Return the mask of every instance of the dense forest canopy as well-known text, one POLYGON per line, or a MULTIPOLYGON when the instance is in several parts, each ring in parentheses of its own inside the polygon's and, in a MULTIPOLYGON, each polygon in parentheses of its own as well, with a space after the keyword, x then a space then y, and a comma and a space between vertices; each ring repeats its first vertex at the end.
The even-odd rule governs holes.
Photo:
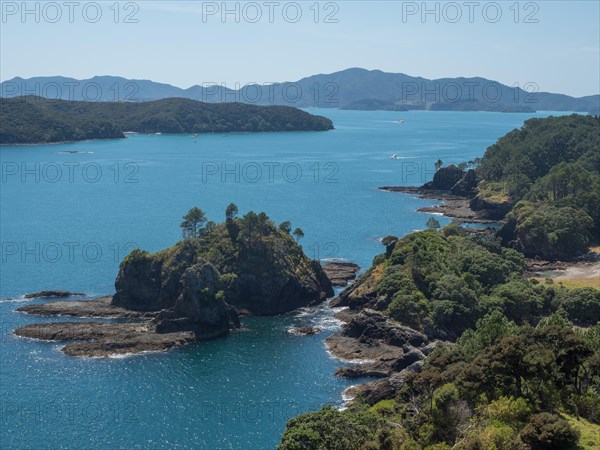
POLYGON ((584 253, 590 244, 600 243, 600 116, 571 115, 528 120, 522 128, 510 132, 488 148, 477 170, 478 175, 481 180, 479 188, 483 194, 492 197, 499 194, 508 196, 515 205, 501 234, 506 245, 510 245, 531 257, 537 256, 548 259, 568 258, 584 253))
POLYGON ((284 106, 258 106, 238 103, 210 104, 188 99, 174 98, 139 103, 119 102, 94 102, 50 100, 39 97, 23 97, 11 99, 0 99, 0 144, 56 142, 88 139, 123 138, 124 132, 157 133, 259 132, 270 131, 320 131, 332 129, 333 125, 329 119, 312 115, 296 108, 284 106))
POLYGON ((400 323, 425 332, 428 336, 456 341, 451 347, 441 345, 429 356, 420 372, 408 372, 396 396, 371 405, 358 398, 348 410, 342 412, 330 407, 299 416, 289 421, 280 446, 281 450, 302 449, 355 450, 376 449, 489 449, 506 450, 577 449, 580 433, 569 423, 576 417, 600 425, 600 291, 590 287, 571 289, 522 277, 523 257, 514 250, 501 247, 496 240, 462 234, 455 224, 438 231, 431 230, 413 233, 399 240, 389 239, 386 253, 375 258, 373 267, 356 282, 350 308, 375 307, 400 323))
POLYGON ((575 450, 596 448, 593 435, 584 437, 574 424, 589 433, 600 420, 598 405, 600 400, 600 325, 584 331, 575 331, 559 318, 551 318, 534 327, 515 325, 497 313, 481 319, 476 329, 450 349, 439 348, 431 355, 420 373, 409 374, 402 389, 394 399, 383 400, 372 406, 358 403, 346 411, 339 411, 329 406, 317 411, 301 415, 289 421, 279 450, 316 450, 416 450, 420 449, 443 450, 457 449, 464 450, 575 450))
POLYGON ((486 180, 507 182, 512 177, 524 176, 532 183, 549 173, 552 168, 561 162, 570 163, 580 162, 590 171, 600 172, 600 117, 590 115, 586 116, 573 114, 568 116, 541 118, 535 118, 527 120, 522 128, 514 130, 499 139, 497 143, 488 148, 478 169, 479 174, 486 180))

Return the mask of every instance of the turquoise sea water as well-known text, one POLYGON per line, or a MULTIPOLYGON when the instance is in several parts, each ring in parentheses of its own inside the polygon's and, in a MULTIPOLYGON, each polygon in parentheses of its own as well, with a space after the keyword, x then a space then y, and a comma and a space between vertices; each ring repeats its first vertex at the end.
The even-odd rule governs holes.
POLYGON ((62 289, 85 292, 90 297, 112 293, 119 262, 135 246, 155 252, 178 241, 180 217, 193 205, 206 210, 210 220, 222 221, 227 204, 234 201, 242 211, 264 210, 277 222, 288 220, 305 231, 303 246, 308 255, 317 259, 338 258, 351 260, 366 268, 382 248, 377 239, 390 234, 401 235, 424 227, 428 217, 415 209, 435 203, 406 195, 379 191, 378 185, 418 185, 432 178, 435 160, 459 163, 482 155, 486 147, 528 118, 547 116, 551 113, 521 114, 449 112, 376 112, 308 110, 332 118, 336 129, 329 132, 204 135, 132 135, 128 139, 39 146, 13 146, 1 147, 0 228, 2 248, 0 277, 1 351, 0 356, 1 448, 242 448, 247 449, 274 448, 288 418, 328 403, 342 405, 342 391, 351 384, 334 376, 335 368, 342 363, 328 356, 323 341, 337 326, 326 307, 297 311, 280 318, 244 318, 245 331, 220 339, 173 351, 116 359, 79 359, 63 356, 58 345, 22 339, 11 334, 14 328, 40 319, 13 312, 27 302, 21 295, 44 289, 62 289), (290 325, 322 323, 327 331, 316 336, 298 337, 288 332, 290 325))

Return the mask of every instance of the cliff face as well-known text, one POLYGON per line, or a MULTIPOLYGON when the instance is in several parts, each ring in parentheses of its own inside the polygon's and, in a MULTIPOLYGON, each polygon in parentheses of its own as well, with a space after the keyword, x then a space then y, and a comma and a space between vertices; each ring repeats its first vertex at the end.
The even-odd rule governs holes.
POLYGON ((512 201, 496 201, 485 197, 481 195, 478 195, 470 200, 470 207, 472 210, 480 212, 486 218, 494 220, 502 220, 510 211, 513 205, 512 201))
POLYGON ((478 180, 475 169, 470 169, 466 172, 462 169, 454 165, 450 165, 437 170, 432 181, 426 183, 420 188, 426 190, 432 190, 449 191, 453 194, 463 196, 471 196, 475 194, 478 180))
POLYGON ((135 250, 128 255, 121 264, 115 283, 116 292, 113 298, 113 305, 139 311, 155 311, 173 307, 182 290, 181 279, 185 271, 194 263, 198 249, 192 242, 183 242, 153 255, 141 250, 135 250))
POLYGON ((237 315, 230 306, 241 312, 262 315, 274 315, 284 313, 303 306, 314 305, 333 295, 331 283, 318 262, 307 258, 292 237, 276 227, 266 216, 250 213, 242 219, 234 219, 203 234, 201 238, 183 241, 170 248, 154 254, 136 250, 126 257, 121 266, 115 283, 116 293, 113 298, 113 305, 133 310, 146 311, 170 310, 169 314, 160 316, 157 320, 170 319, 162 325, 166 328, 173 326, 173 320, 179 320, 177 324, 184 324, 183 317, 195 323, 215 325, 219 328, 237 321, 237 315))
POLYGON ((422 186, 423 189, 444 190, 448 190, 452 189, 454 185, 462 179, 464 175, 464 171, 456 166, 450 164, 449 166, 441 168, 435 173, 432 181, 427 183, 422 186))

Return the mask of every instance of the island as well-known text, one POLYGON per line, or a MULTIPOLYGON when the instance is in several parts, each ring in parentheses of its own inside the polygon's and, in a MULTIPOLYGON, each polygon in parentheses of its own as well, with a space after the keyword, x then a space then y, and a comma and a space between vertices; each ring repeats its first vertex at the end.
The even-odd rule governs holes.
MULTIPOLYGON (((153 254, 139 249, 133 250, 121 263, 115 283, 115 295, 92 300, 58 301, 21 307, 18 311, 41 316, 64 316, 111 319, 128 319, 128 322, 65 322, 35 323, 16 329, 15 335, 51 341, 68 341, 61 351, 72 356, 109 356, 161 350, 222 336, 240 327, 239 315, 278 315, 302 307, 319 304, 333 295, 332 285, 318 261, 308 259, 290 231, 289 221, 276 226, 265 213, 249 212, 239 218, 237 206, 231 203, 226 210, 226 220, 219 224, 207 220, 203 211, 192 207, 181 224, 184 238, 174 246, 153 254)), ((294 236, 301 236, 297 229, 294 236)))
POLYGON ((321 116, 316 116, 296 108, 288 106, 261 106, 238 103, 211 104, 185 98, 170 98, 145 102, 97 102, 53 100, 35 96, 25 96, 12 98, 0 98, 0 144, 21 144, 50 143, 96 139, 110 139, 125 138, 125 132, 151 133, 194 133, 264 132, 299 131, 323 131, 334 129, 331 120, 321 116))

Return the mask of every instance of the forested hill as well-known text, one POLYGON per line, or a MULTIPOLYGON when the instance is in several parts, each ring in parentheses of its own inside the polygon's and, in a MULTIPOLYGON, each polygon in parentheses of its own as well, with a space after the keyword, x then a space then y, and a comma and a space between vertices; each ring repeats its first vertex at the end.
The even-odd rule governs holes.
POLYGON ((489 198, 504 196, 514 205, 501 232, 504 243, 513 247, 531 257, 538 256, 548 259, 558 259, 571 257, 586 251, 590 243, 599 243, 600 236, 600 117, 572 115, 528 120, 521 129, 514 130, 500 139, 487 150, 477 170, 480 194, 489 198))
POLYGON ((140 103, 116 102, 92 102, 53 100, 32 96, 9 99, 0 99, 0 144, 43 143, 92 139, 123 138, 126 131, 145 133, 193 133, 291 131, 322 131, 332 129, 333 125, 329 119, 313 115, 293 107, 281 106, 260 106, 237 103, 210 104, 188 99, 172 98, 140 103))
POLYGON ((361 110, 424 110, 525 112, 538 111, 578 111, 598 114, 600 103, 600 94, 576 98, 558 93, 543 92, 535 83, 527 83, 521 86, 509 86, 496 81, 480 77, 466 77, 431 79, 399 73, 387 73, 380 70, 368 70, 360 68, 350 68, 339 72, 312 75, 298 80, 269 84, 249 84, 237 89, 223 85, 200 83, 185 89, 162 83, 111 76, 98 76, 88 79, 78 79, 56 76, 25 79, 18 77, 0 83, 0 96, 8 98, 19 97, 33 93, 51 98, 74 100, 85 100, 96 94, 95 101, 145 101, 176 97, 199 100, 211 103, 230 102, 234 101, 255 104, 274 104, 301 107, 316 107, 361 110))

